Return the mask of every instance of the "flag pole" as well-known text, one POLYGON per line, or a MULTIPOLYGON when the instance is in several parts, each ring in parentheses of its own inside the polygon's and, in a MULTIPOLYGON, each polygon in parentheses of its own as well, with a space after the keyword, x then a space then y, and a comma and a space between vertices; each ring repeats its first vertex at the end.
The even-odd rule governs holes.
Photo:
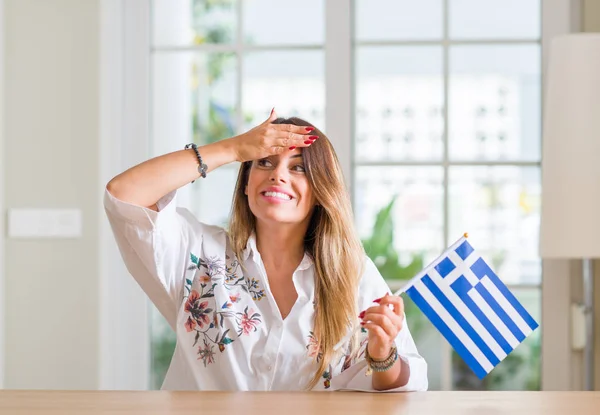
POLYGON ((462 237, 447 249, 443 253, 420 272, 415 276, 408 281, 402 288, 393 293, 393 295, 398 296, 405 292, 413 286, 416 282, 422 278, 424 273, 435 263, 445 256, 445 253, 449 250, 460 244, 463 240, 468 238, 468 234, 469 233, 465 232, 462 237))

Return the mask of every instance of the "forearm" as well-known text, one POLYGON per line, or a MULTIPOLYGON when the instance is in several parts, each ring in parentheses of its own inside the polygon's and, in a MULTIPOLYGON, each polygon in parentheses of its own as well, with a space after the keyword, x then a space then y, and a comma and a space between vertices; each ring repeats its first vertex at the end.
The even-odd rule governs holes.
POLYGON ((372 383, 373 389, 382 391, 397 388, 407 384, 410 376, 410 368, 404 360, 399 357, 398 358, 393 367, 386 371, 382 372, 373 372, 372 377, 372 383))
MULTIPOLYGON (((131 168, 115 177, 108 183, 107 188, 112 195, 121 200, 138 206, 151 207, 163 196, 200 177, 198 170, 198 161, 193 150, 189 149, 174 152, 153 158, 131 168)), ((227 139, 197 148, 208 168, 207 173, 223 165, 236 161, 237 157, 235 149, 235 139, 227 139)))

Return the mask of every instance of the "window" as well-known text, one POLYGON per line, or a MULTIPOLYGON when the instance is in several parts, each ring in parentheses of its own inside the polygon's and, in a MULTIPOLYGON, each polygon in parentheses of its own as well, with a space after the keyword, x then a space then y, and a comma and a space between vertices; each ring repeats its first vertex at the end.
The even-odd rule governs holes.
MULTIPOLYGON (((210 143, 242 132, 267 119, 273 104, 280 115, 301 114, 321 127, 325 124, 324 0, 309 0, 301 2, 281 2, 269 0, 195 0, 176 2, 165 0, 153 0, 152 5, 152 32, 151 65, 152 91, 151 118, 152 154, 157 155, 176 150, 193 141, 199 144, 210 143), (291 25, 279 16, 293 16, 296 24, 291 25)), ((192 186, 187 186, 179 192, 180 203, 193 211, 203 222, 225 226, 231 206, 231 199, 239 165, 232 164, 211 172, 211 179, 192 186)), ((170 361, 175 342, 173 333, 158 313, 152 310, 152 388, 160 387, 170 361)))
MULTIPOLYGON (((540 1, 454 0, 443 1, 355 0, 355 136, 354 147, 355 215, 361 234, 366 237, 371 233, 377 213, 395 199, 392 211, 394 246, 401 262, 395 274, 403 278, 412 277, 411 263, 428 263, 465 232, 469 232, 471 241, 492 263, 497 272, 536 317, 540 317, 540 295, 541 265, 537 253, 540 189, 541 60, 540 1)), ((430 364, 430 389, 539 389, 539 369, 540 329, 536 332, 482 381, 478 380, 410 301, 406 300, 409 319, 417 345, 430 364)))
MULTIPOLYGON (((333 7, 323 0, 289 1, 265 0, 193 0, 176 2, 153 0, 151 23, 151 138, 153 156, 176 150, 188 142, 207 143, 237 134, 266 119, 273 104, 281 116, 299 115, 327 131, 327 109, 342 104, 339 97, 326 94, 328 71, 347 71, 354 104, 345 122, 352 126, 353 137, 334 137, 336 144, 352 148, 351 159, 341 161, 350 165, 355 215, 361 237, 366 242, 373 235, 376 216, 393 202, 385 230, 392 229, 394 253, 370 253, 377 264, 394 261, 394 267, 381 268, 393 289, 410 277, 465 231, 539 322, 541 266, 537 254, 540 184, 541 66, 541 13, 539 0, 370 0, 340 1, 335 7, 352 7, 351 13, 325 13, 333 7), (327 25, 353 26, 353 37, 338 46, 325 38, 327 25), (327 68, 325 51, 336 47, 352 50, 351 63, 327 68)), ((479 381, 410 301, 406 299, 409 322, 418 347, 430 364, 430 389, 538 389, 540 385, 540 329, 483 380, 479 381)), ((202 221, 225 226, 238 167, 233 164, 214 171, 209 179, 180 190, 180 203, 190 208, 202 221)), ((152 387, 161 385, 174 345, 174 335, 155 311, 152 320, 152 387)))

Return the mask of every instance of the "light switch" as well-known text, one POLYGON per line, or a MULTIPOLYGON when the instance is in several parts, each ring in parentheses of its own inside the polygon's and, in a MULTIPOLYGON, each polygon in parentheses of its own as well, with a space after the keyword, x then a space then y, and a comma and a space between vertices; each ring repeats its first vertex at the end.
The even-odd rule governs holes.
POLYGON ((80 209, 10 209, 8 212, 8 238, 78 238, 82 236, 82 213, 80 209))

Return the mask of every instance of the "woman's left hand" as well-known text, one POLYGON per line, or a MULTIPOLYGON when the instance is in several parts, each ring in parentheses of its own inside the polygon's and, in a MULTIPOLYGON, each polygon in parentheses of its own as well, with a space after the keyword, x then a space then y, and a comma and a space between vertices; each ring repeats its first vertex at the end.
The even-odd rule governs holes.
POLYGON ((381 360, 385 359, 389 356, 391 349, 394 345, 395 340, 403 325, 404 308, 403 299, 400 297, 387 294, 374 302, 379 302, 379 305, 371 307, 361 313, 358 317, 362 319, 361 325, 368 330, 368 352, 371 357, 376 360, 381 360), (393 305, 393 310, 388 306, 393 305))

